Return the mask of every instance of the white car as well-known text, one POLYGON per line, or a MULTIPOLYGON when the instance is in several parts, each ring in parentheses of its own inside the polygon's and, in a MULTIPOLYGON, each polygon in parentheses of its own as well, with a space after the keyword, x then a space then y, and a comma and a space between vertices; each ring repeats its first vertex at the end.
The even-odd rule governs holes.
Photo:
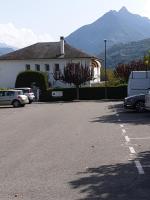
POLYGON ((34 93, 33 93, 31 88, 27 87, 22 87, 18 88, 14 88, 17 89, 22 90, 24 95, 26 95, 28 98, 30 105, 35 99, 35 97, 34 93))
POLYGON ((145 96, 145 108, 146 110, 150 110, 150 89, 147 94, 145 96))
POLYGON ((0 105, 12 105, 14 107, 21 107, 25 106, 25 104, 29 103, 29 101, 26 95, 23 95, 23 94, 22 90, 16 90, 10 89, 12 90, 1 90, 0 93, 0 105))

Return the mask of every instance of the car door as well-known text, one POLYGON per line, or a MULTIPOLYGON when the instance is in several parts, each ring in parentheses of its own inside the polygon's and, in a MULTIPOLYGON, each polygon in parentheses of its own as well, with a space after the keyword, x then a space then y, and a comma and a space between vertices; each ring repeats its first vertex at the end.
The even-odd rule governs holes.
POLYGON ((3 91, 0 91, 0 105, 4 104, 3 103, 3 91))
POLYGON ((6 91, 0 91, 0 105, 6 105, 7 104, 6 101, 7 103, 6 98, 6 91))
POLYGON ((11 105, 14 98, 15 92, 13 91, 7 91, 5 95, 6 103, 7 105, 11 105))

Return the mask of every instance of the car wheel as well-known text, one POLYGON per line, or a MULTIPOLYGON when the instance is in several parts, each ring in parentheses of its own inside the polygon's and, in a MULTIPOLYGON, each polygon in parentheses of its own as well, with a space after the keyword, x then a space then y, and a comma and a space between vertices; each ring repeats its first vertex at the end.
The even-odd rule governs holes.
POLYGON ((142 101, 138 101, 137 103, 136 101, 135 107, 136 111, 141 113, 142 112, 146 111, 145 110, 145 103, 142 101))
POLYGON ((20 102, 17 100, 16 99, 13 103, 13 107, 16 107, 14 108, 19 107, 20 107, 20 102))
POLYGON ((33 103, 32 102, 32 100, 29 100, 29 104, 33 103))

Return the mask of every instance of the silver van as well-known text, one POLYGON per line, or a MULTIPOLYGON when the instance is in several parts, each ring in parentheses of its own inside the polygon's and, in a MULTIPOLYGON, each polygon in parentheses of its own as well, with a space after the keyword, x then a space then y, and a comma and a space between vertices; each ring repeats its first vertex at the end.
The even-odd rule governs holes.
POLYGON ((146 94, 148 90, 149 88, 150 90, 150 71, 132 71, 130 74, 128 82, 127 94, 128 92, 127 96, 131 96, 141 94, 146 94))
POLYGON ((12 105, 14 107, 21 107, 25 106, 25 104, 29 103, 29 101, 26 95, 23 95, 23 94, 22 90, 14 90, 10 89, 12 90, 0 90, 0 105, 12 105))

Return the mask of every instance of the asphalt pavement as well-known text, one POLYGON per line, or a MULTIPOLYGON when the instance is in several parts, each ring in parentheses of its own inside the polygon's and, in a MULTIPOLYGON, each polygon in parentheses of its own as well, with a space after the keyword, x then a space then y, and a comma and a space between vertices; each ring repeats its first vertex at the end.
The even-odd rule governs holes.
POLYGON ((78 102, 36 103, 27 105, 23 108, 0 107, 0 199, 4 200, 8 199, 15 200, 21 199, 26 200, 104 200, 149 200, 150 194, 150 133, 149 129, 150 119, 150 113, 137 113, 132 111, 126 112, 122 106, 122 102, 84 101, 78 102))

